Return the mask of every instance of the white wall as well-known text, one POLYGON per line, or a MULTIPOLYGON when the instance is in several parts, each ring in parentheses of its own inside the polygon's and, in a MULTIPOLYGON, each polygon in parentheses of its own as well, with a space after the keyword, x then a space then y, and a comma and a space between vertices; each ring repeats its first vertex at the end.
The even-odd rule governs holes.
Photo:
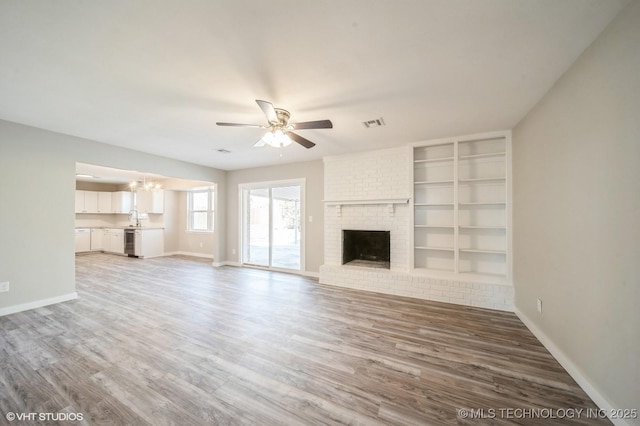
MULTIPOLYGON (((79 162, 177 177, 219 183, 219 197, 224 204, 226 185, 226 172, 44 130, 0 120, 0 255, 0 282, 11 281, 10 293, 0 293, 0 315, 41 301, 70 295, 75 292, 75 258, 74 254, 75 200, 75 163, 79 162)), ((225 243, 223 234, 216 241, 216 249, 221 254, 225 243)), ((217 226, 224 228, 225 211, 217 216, 217 226)))
POLYGON ((323 262, 323 196, 324 192, 323 177, 323 164, 320 160, 316 161, 286 164, 275 166, 232 171, 227 172, 227 203, 226 208, 228 225, 226 234, 227 246, 227 259, 232 262, 238 262, 240 250, 239 231, 240 224, 239 219, 240 215, 238 193, 240 184, 303 178, 306 179, 305 206, 305 262, 306 272, 317 273, 323 262), (313 216, 313 222, 308 221, 309 216, 313 216), (236 254, 231 253, 234 249, 236 254))
MULTIPOLYGON (((640 215, 640 2, 634 2, 611 24, 513 131, 514 213, 514 282, 516 289, 516 307, 527 323, 575 375, 584 379, 581 383, 601 407, 608 404, 618 408, 640 408, 640 215), (543 299, 543 311, 541 315, 536 310, 536 298, 543 299)), ((640 424, 637 418, 629 423, 640 424)))

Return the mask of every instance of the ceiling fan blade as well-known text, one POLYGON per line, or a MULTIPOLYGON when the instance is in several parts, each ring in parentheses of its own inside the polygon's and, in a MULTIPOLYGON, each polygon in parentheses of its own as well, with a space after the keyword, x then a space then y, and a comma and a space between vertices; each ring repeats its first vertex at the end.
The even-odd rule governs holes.
POLYGON ((320 129, 333 128, 332 122, 329 120, 321 120, 317 121, 311 121, 303 122, 292 124, 295 130, 310 129, 320 129))
POLYGON ((279 123, 279 122, 275 109, 271 103, 266 101, 260 100, 256 100, 256 102, 262 110, 264 113, 269 123, 274 124, 275 122, 275 124, 279 123))
POLYGON ((230 123, 222 122, 217 122, 216 125, 220 126, 224 126, 243 127, 247 127, 262 128, 266 128, 266 126, 249 124, 230 123))
POLYGON ((308 149, 309 149, 315 146, 316 144, 312 142, 307 139, 300 136, 292 132, 288 132, 287 135, 296 142, 308 149))
POLYGON ((254 145, 254 147, 263 147, 265 144, 265 142, 263 138, 261 138, 261 139, 257 141, 254 145))

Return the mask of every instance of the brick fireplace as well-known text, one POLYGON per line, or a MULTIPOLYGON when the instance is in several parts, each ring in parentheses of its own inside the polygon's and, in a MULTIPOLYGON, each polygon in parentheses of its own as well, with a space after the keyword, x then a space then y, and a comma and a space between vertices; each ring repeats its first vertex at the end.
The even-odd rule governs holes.
POLYGON ((411 269, 413 251, 411 244, 412 221, 410 200, 413 190, 411 171, 411 147, 397 148, 324 158, 325 197, 324 264, 320 269, 320 282, 324 284, 445 302, 513 311, 513 287, 476 282, 460 281, 456 279, 417 275, 411 269), (365 262, 343 263, 344 230, 374 231, 389 232, 389 259, 388 268, 372 267, 365 262))

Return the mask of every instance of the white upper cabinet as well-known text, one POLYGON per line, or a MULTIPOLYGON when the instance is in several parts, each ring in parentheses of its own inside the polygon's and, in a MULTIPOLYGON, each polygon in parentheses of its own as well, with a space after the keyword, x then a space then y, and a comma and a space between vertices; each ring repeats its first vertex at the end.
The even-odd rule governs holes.
POLYGON ((112 192, 98 192, 97 195, 98 196, 97 207, 98 213, 112 213, 112 192))
POLYGON ((75 213, 98 213, 98 193, 93 191, 76 190, 75 203, 75 213))
POLYGON ((84 191, 79 190, 75 190, 75 213, 82 213, 84 209, 84 191))
POLYGON ((119 191, 111 193, 112 200, 111 201, 111 213, 124 214, 128 214, 132 209, 132 193, 128 191, 119 191))
POLYGON ((140 190, 136 192, 136 209, 141 213, 161 214, 164 213, 164 190, 154 190, 148 191, 140 190))
POLYGON ((108 192, 101 192, 81 190, 76 190, 75 203, 75 213, 125 214, 129 214, 132 209, 132 201, 133 197, 132 193, 128 191, 108 192))

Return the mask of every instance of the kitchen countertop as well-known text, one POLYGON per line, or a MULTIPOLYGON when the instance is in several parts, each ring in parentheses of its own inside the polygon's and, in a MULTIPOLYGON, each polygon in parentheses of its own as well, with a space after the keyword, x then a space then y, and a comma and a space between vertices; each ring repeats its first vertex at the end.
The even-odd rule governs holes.
POLYGON ((143 230, 162 230, 165 228, 161 227, 143 227, 121 226, 104 226, 100 227, 92 226, 78 226, 80 227, 75 227, 75 229, 121 229, 126 230, 124 229, 143 230))

